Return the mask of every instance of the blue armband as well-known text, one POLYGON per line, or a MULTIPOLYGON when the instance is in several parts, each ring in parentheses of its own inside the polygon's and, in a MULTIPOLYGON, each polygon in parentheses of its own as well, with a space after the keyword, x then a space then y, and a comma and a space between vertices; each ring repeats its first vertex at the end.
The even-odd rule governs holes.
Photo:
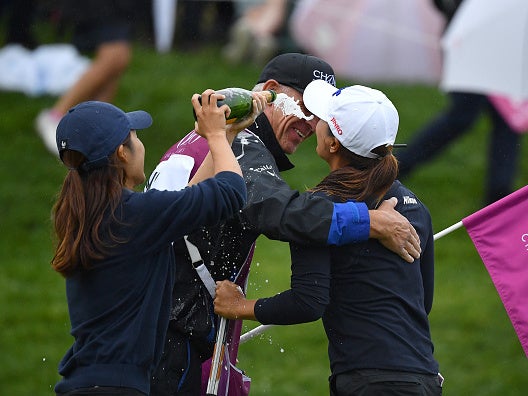
POLYGON ((368 240, 370 233, 370 220, 367 205, 360 202, 347 202, 345 203, 335 203, 327 243, 329 245, 342 245, 350 243, 359 242, 368 240))

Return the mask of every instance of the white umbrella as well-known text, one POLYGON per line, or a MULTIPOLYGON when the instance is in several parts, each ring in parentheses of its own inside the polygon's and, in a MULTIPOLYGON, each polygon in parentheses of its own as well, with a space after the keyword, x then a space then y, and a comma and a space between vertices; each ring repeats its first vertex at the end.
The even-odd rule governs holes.
POLYGON ((442 90, 450 91, 462 91, 489 94, 500 94, 516 99, 528 99, 528 0, 465 0, 459 8, 448 28, 442 40, 442 47, 444 51, 443 77, 441 83, 442 90))

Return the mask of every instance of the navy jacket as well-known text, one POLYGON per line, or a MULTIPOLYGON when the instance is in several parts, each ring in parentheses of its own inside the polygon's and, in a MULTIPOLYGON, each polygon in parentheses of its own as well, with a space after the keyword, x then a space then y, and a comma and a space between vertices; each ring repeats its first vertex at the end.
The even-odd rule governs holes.
POLYGON ((232 279, 233 273, 244 263, 253 243, 262 234, 272 239, 305 244, 334 245, 367 240, 370 232, 370 224, 367 206, 363 203, 335 203, 309 193, 300 194, 298 190, 292 190, 280 176, 280 172, 294 168, 282 150, 265 115, 261 114, 250 128, 238 134, 232 145, 233 151, 242 169, 248 193, 248 201, 245 207, 234 217, 216 227, 210 228, 189 236, 190 240, 198 246, 206 263, 214 262, 215 266, 210 268, 214 279, 232 279))
MULTIPOLYGON (((367 240, 370 230, 370 224, 367 206, 363 203, 334 203, 323 198, 292 190, 279 174, 294 167, 282 150, 265 114, 261 114, 253 125, 239 134, 232 144, 233 151, 242 169, 247 188, 248 202, 242 210, 230 219, 213 227, 204 228, 188 236, 189 240, 199 248, 202 257, 213 277, 218 280, 225 279, 234 280, 260 233, 271 239, 321 245, 336 244, 367 240)), ((185 334, 193 334, 194 338, 211 340, 211 324, 209 312, 203 308, 210 301, 195 270, 191 265, 185 244, 181 241, 175 241, 174 246, 177 257, 185 257, 188 264, 177 268, 176 283, 174 289, 170 326, 185 334)), ((202 138, 191 132, 167 151, 162 160, 167 160, 173 155, 185 155, 195 160, 193 173, 205 156, 207 147, 202 138)), ((157 168, 150 178, 155 180, 161 172, 170 172, 165 168, 157 168)))
POLYGON ((66 287, 72 334, 74 342, 59 365, 59 373, 64 377, 55 387, 56 392, 66 392, 76 388, 96 386, 110 386, 134 388, 144 393, 149 393, 151 375, 160 357, 168 324, 172 290, 175 278, 175 258, 171 244, 175 236, 182 236, 203 225, 213 225, 237 212, 245 204, 246 192, 245 185, 241 177, 231 172, 221 172, 215 177, 183 190, 173 192, 152 190, 141 194, 124 189, 121 203, 117 211, 118 225, 114 224, 111 231, 118 238, 127 242, 115 246, 107 258, 94 264, 91 270, 81 270, 66 280, 66 287))
POLYGON ((322 316, 329 343, 328 351, 333 375, 356 369, 371 368, 437 374, 438 365, 433 356, 433 344, 430 336, 428 316, 432 306, 434 282, 434 252, 432 226, 429 211, 411 191, 396 181, 385 197, 398 197, 397 210, 409 219, 419 234, 422 251, 421 259, 409 264, 375 240, 338 247, 319 248, 291 244, 292 271, 291 289, 272 297, 258 300, 255 309, 256 318, 263 324, 292 324, 317 320, 322 316))

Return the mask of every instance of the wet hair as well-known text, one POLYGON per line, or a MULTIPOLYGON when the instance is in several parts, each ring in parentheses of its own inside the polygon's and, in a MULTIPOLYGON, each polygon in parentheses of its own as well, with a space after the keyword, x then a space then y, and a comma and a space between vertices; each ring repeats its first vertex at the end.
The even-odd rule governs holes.
MULTIPOLYGON (((315 192, 322 192, 337 199, 342 202, 353 200, 365 202, 372 208, 377 206, 396 178, 398 173, 398 162, 396 158, 392 153, 392 146, 380 146, 373 150, 380 158, 373 159, 356 155, 347 149, 342 145, 340 145, 337 153, 345 160, 348 165, 333 171, 328 175, 316 186, 308 191, 315 192)), ((329 129, 328 131, 329 135, 333 136, 329 129)))
MULTIPOLYGON (((66 150, 62 154, 62 160, 69 169, 52 211, 52 219, 57 240, 55 254, 51 262, 52 268, 67 278, 78 270, 91 268, 94 262, 103 259, 115 245, 124 242, 112 234, 111 226, 119 222, 116 217, 116 211, 120 202, 126 175, 117 157, 117 150, 109 158, 108 165, 95 169, 84 171, 82 165, 86 159, 79 151, 66 150), (109 236, 103 239, 103 235, 109 236)), ((131 148, 130 134, 123 143, 127 148, 131 148)))

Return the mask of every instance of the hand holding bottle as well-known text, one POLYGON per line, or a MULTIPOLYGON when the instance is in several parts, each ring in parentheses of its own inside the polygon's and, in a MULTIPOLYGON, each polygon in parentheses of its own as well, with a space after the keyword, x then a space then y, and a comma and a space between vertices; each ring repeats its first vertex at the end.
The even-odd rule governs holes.
MULTIPOLYGON (((237 120, 245 117, 252 113, 252 106, 254 98, 253 93, 255 92, 240 88, 227 88, 216 91, 216 93, 224 97, 216 102, 219 107, 225 104, 229 105, 230 111, 226 116, 226 120, 227 124, 236 122, 237 120)), ((265 96, 268 103, 273 102, 277 96, 276 92, 271 90, 266 90, 264 91, 260 91, 260 94, 265 96)), ((197 100, 201 103, 201 97, 197 100)), ((196 121, 196 114, 194 114, 195 119, 196 121)))
POLYGON ((200 95, 194 94, 191 99, 195 116, 195 127, 196 133, 208 140, 212 136, 221 136, 225 137, 226 133, 226 118, 230 111, 229 107, 226 105, 218 106, 218 100, 222 98, 222 95, 216 94, 214 90, 208 89, 200 95))
POLYGON ((242 118, 238 118, 234 123, 227 124, 226 130, 228 141, 231 143, 239 132, 245 129, 255 122, 255 120, 263 111, 267 103, 269 103, 269 91, 263 91, 259 92, 253 92, 252 95, 253 98, 252 103, 252 112, 242 118))
POLYGON ((230 109, 226 104, 218 107, 217 100, 222 96, 216 94, 213 90, 209 89, 202 93, 200 101, 200 95, 194 94, 191 99, 196 117, 195 127, 196 133, 205 138, 208 142, 213 167, 212 172, 213 175, 223 171, 231 171, 243 175, 232 151, 226 135, 226 117, 229 113, 230 109))

